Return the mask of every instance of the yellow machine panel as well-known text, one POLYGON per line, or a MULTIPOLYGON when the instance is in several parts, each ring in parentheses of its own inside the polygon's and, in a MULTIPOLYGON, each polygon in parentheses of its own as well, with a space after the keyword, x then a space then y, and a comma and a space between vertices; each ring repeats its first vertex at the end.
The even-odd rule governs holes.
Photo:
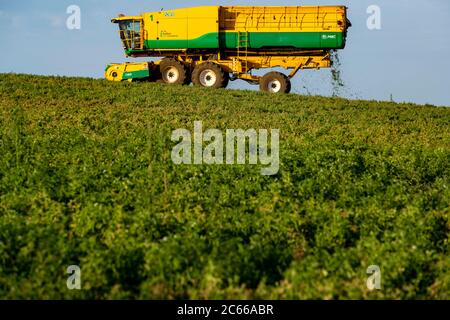
POLYGON ((218 22, 219 7, 201 7, 146 13, 143 15, 144 19, 145 40, 148 47, 151 48, 177 49, 182 48, 202 48, 206 47, 219 48, 218 37, 219 26, 218 22))

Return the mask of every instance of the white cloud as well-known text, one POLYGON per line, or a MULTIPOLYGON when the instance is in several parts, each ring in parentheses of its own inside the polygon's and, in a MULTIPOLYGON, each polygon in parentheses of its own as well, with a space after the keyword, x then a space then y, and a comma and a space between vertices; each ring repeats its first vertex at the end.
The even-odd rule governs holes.
POLYGON ((50 16, 47 18, 49 22, 51 27, 58 28, 63 26, 64 22, 61 16, 50 16))
POLYGON ((24 27, 25 23, 26 23, 26 19, 23 16, 17 15, 10 17, 11 23, 12 28, 16 29, 20 29, 20 28, 24 27))
POLYGON ((62 15, 59 15, 51 13, 45 12, 41 12, 36 15, 34 21, 36 23, 43 27, 45 26, 49 26, 53 28, 60 28, 64 26, 64 19, 62 15))

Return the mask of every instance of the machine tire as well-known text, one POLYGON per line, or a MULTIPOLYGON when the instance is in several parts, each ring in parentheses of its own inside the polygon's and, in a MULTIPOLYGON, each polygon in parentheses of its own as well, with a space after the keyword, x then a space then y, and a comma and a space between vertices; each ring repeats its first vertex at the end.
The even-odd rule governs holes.
POLYGON ((162 78, 163 82, 167 84, 188 84, 190 81, 188 73, 186 66, 182 63, 174 59, 170 58, 166 58, 161 61, 160 66, 160 71, 162 78))
POLYGON ((149 62, 149 67, 150 75, 148 79, 151 82, 162 82, 162 76, 160 70, 160 66, 155 64, 152 61, 150 64, 149 62))
POLYGON ((204 87, 216 88, 225 88, 228 84, 229 79, 229 75, 223 71, 221 67, 215 63, 211 62, 205 62, 196 66, 192 74, 192 82, 196 85, 204 87))
POLYGON ((261 78, 260 83, 260 90, 264 92, 279 93, 290 93, 291 89, 291 82, 289 78, 285 75, 279 72, 269 72, 261 78))
POLYGON ((228 72, 227 74, 226 72, 224 73, 225 77, 222 88, 227 88, 228 85, 230 80, 230 76, 228 72))

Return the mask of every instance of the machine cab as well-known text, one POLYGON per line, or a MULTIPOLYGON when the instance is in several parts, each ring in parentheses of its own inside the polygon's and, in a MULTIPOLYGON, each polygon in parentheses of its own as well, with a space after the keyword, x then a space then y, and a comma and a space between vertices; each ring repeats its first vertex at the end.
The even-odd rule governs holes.
POLYGON ((114 23, 118 24, 119 28, 119 34, 123 44, 123 46, 127 54, 133 51, 138 50, 143 50, 144 44, 144 38, 143 21, 142 17, 138 16, 133 17, 120 15, 119 17, 111 20, 114 23))

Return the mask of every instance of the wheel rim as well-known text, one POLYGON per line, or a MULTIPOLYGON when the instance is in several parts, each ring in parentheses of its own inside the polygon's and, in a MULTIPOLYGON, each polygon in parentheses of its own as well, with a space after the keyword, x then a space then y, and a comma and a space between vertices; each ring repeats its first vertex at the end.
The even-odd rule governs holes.
POLYGON ((272 93, 276 93, 280 92, 281 88, 281 82, 278 80, 273 80, 268 83, 268 91, 272 93))
POLYGON ((178 80, 180 76, 179 72, 176 67, 171 66, 173 67, 168 67, 165 71, 165 79, 167 83, 176 83, 178 80))
POLYGON ((209 69, 201 72, 200 75, 199 79, 202 86, 206 87, 210 87, 214 86, 217 80, 217 77, 214 71, 209 69))

